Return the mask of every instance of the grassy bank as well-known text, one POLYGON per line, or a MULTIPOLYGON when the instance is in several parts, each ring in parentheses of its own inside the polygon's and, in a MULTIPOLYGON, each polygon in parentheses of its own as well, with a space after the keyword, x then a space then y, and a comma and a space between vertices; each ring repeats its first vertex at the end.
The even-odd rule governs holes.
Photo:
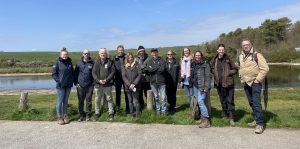
MULTIPOLYGON (((268 110, 264 112, 267 127, 274 128, 280 128, 284 127, 293 128, 300 128, 300 88, 285 88, 281 89, 270 89, 268 110)), ((56 95, 51 94, 49 95, 29 95, 29 109, 25 112, 18 111, 18 104, 19 96, 9 95, 4 95, 0 96, 0 119, 5 120, 30 120, 51 121, 55 120, 55 111, 56 95)), ((122 99, 122 110, 115 116, 115 121, 119 122, 138 123, 144 124, 147 123, 180 124, 189 125, 193 125, 197 123, 196 121, 191 119, 189 108, 187 101, 185 91, 181 90, 178 93, 178 100, 177 104, 179 112, 175 113, 174 115, 162 116, 155 115, 156 112, 144 110, 140 118, 138 119, 129 118, 124 111, 124 102, 122 99)), ((246 127, 246 123, 252 121, 251 110, 246 99, 243 90, 237 90, 235 96, 237 126, 242 127, 246 127)), ((219 100, 217 97, 216 90, 214 88, 211 94, 212 116, 211 120, 213 126, 218 127, 227 126, 228 122, 221 117, 221 108, 219 100)), ((77 110, 77 97, 75 93, 72 93, 69 99, 69 112, 71 120, 77 120, 79 116, 77 110)), ((105 113, 98 121, 106 121, 107 113, 105 113)), ((94 108, 94 100, 93 102, 93 110, 94 108)))

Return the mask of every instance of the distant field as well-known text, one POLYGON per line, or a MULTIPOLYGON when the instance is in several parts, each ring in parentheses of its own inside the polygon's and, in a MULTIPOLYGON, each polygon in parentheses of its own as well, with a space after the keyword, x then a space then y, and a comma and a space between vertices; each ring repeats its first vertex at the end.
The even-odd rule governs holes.
MULTIPOLYGON (((59 56, 59 52, 1 52, 0 55, 0 74, 9 73, 45 73, 50 72, 52 66, 54 62, 59 56)), ((167 52, 167 51, 172 50, 176 53, 175 57, 178 59, 181 55, 181 52, 184 47, 165 47, 163 48, 158 48, 159 50, 159 55, 163 57, 164 58, 167 52)), ((69 55, 73 62, 73 64, 76 64, 78 60, 80 60, 81 56, 81 52, 70 52, 69 55)), ((93 60, 97 59, 98 55, 98 51, 91 51, 91 56, 93 60)), ((137 49, 125 49, 125 53, 132 52, 133 54, 137 54, 137 49)), ((116 54, 116 50, 110 50, 109 52, 109 56, 112 57, 116 54)), ((200 48, 197 46, 189 46, 189 48, 193 51, 200 48)), ((150 57, 150 49, 146 49, 146 51, 149 55, 150 57)))

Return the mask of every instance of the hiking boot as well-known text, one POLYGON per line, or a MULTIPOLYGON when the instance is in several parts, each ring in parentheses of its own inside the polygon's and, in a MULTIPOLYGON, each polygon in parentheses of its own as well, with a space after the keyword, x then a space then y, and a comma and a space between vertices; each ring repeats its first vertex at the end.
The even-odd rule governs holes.
POLYGON ((65 124, 63 118, 59 117, 57 120, 59 125, 64 125, 65 124))
POLYGON ((78 122, 80 122, 84 121, 84 117, 80 116, 80 119, 79 117, 78 122))
POLYGON ((257 125, 255 129, 255 133, 258 134, 262 134, 264 130, 264 126, 258 125, 257 125))
POLYGON ((254 120, 253 122, 246 124, 250 127, 255 127, 256 125, 256 121, 254 120))
POLYGON ((68 117, 66 115, 63 119, 64 123, 67 124, 70 122, 68 117))
POLYGON ((209 118, 203 118, 202 123, 200 123, 199 128, 209 128, 210 127, 210 123, 208 119, 209 118))
POLYGON ((229 119, 231 120, 229 122, 231 127, 235 127, 235 123, 233 119, 229 119))
POLYGON ((86 121, 90 121, 91 119, 90 115, 89 117, 88 115, 86 118, 86 121))
POLYGON ((114 114, 110 114, 108 119, 109 121, 113 121, 114 116, 112 115, 114 114))

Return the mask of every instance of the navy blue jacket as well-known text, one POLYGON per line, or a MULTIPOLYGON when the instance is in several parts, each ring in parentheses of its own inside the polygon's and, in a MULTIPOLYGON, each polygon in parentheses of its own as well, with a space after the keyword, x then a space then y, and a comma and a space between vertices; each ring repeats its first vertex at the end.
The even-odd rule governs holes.
POLYGON ((85 62, 82 60, 78 61, 75 67, 75 78, 74 85, 75 85, 79 84, 81 88, 82 86, 83 88, 87 87, 91 87, 89 86, 93 85, 92 69, 93 67, 93 62, 90 57, 89 60, 86 62, 85 62))
POLYGON ((56 88, 71 88, 73 86, 74 78, 74 71, 72 63, 72 60, 69 58, 68 58, 65 60, 63 60, 60 56, 56 61, 54 65, 53 64, 52 73, 52 77, 56 82, 56 88))

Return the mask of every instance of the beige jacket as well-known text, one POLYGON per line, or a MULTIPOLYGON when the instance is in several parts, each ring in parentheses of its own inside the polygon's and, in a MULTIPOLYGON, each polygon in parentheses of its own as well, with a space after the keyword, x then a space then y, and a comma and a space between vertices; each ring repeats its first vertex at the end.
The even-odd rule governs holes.
POLYGON ((247 57, 246 56, 243 50, 241 54, 239 57, 240 65, 239 74, 241 81, 241 83, 246 83, 250 86, 252 86, 253 81, 256 80, 262 82, 266 76, 269 70, 269 67, 264 57, 259 53, 257 53, 257 58, 258 62, 255 61, 253 57, 252 59, 252 53, 254 52, 253 47, 247 57))

